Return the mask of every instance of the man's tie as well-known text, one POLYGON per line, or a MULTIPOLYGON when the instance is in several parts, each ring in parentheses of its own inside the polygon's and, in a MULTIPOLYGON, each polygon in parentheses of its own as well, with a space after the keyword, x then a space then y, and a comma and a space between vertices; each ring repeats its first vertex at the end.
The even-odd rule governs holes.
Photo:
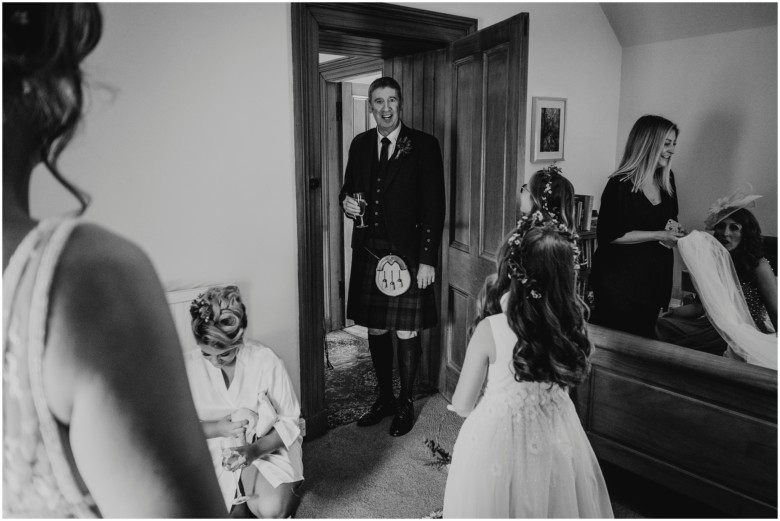
POLYGON ((382 148, 381 149, 379 162, 380 168, 383 168, 386 164, 388 160, 388 152, 390 141, 386 136, 381 139, 382 148))

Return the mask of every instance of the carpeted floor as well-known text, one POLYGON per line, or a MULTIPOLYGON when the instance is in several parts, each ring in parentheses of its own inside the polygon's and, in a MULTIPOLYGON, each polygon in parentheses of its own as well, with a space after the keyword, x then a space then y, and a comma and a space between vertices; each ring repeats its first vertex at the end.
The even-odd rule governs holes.
POLYGON ((434 438, 450 452, 463 420, 446 409, 446 400, 439 395, 416 400, 415 407, 418 417, 414 429, 407 435, 395 438, 388 434, 391 417, 386 418, 378 425, 362 428, 353 423, 334 428, 321 437, 304 443, 303 450, 305 482, 302 502, 295 517, 305 518, 422 518, 441 508, 446 480, 446 470, 431 465, 433 459, 423 442, 424 438, 434 438))
MULTIPOLYGON (((415 400, 417 421, 413 430, 405 436, 394 438, 387 433, 392 418, 386 418, 376 426, 361 428, 354 423, 336 427, 317 439, 305 441, 303 448, 304 475, 303 497, 296 518, 422 518, 440 514, 448 470, 434 466, 434 458, 423 442, 425 438, 436 440, 445 450, 451 452, 463 419, 446 409, 447 402, 440 394, 415 400)), ((616 518, 721 518, 730 516, 684 497, 673 491, 610 465, 602 464, 616 518)))
MULTIPOLYGON (((366 328, 353 327, 346 330, 334 331, 326 335, 328 359, 332 367, 325 367, 325 394, 328 428, 330 429, 356 421, 371 405, 375 398, 376 380, 368 347, 366 328)), ((394 385, 397 394, 400 385, 396 371, 394 375, 394 385)))
MULTIPOLYGON (((325 377, 329 432, 319 438, 306 441, 303 448, 305 482, 303 490, 304 496, 296 517, 303 518, 422 518, 439 514, 442 506, 447 470, 433 465, 434 460, 423 439, 433 439, 446 450, 451 452, 463 419, 446 409, 447 402, 442 395, 416 396, 415 411, 418 416, 414 429, 406 436, 394 438, 387 433, 392 418, 386 418, 376 426, 359 428, 354 422, 374 400, 375 381, 364 329, 351 328, 327 334, 329 359, 334 369, 326 369, 325 377)), ((617 467, 602 463, 602 470, 606 479, 616 518, 724 518, 726 514, 684 497, 673 491, 617 467)))

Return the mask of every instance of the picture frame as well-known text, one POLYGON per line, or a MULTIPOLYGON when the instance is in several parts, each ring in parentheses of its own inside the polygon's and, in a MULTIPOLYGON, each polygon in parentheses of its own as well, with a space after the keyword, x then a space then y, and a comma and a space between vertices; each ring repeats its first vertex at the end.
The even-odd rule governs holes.
POLYGON ((553 161, 564 160, 566 117, 567 98, 540 97, 532 97, 532 121, 531 130, 532 134, 531 145, 531 162, 553 161))

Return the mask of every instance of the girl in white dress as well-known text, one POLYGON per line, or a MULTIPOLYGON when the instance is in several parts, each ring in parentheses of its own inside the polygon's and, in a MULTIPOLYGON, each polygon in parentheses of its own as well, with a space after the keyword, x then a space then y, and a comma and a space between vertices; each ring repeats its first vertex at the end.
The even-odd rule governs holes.
POLYGON ((578 254, 574 236, 562 223, 536 212, 522 219, 499 252, 498 275, 487 281, 485 299, 468 346, 461 374, 452 401, 453 410, 466 418, 455 445, 445 493, 443 514, 445 518, 546 518, 613 517, 610 500, 600 468, 568 394, 568 389, 580 383, 587 375, 592 345, 587 336, 584 303, 576 296, 574 263, 578 254), (487 383, 480 400, 480 393, 487 374, 487 383))
POLYGON ((191 303, 192 329, 199 348, 184 355, 194 401, 208 444, 216 474, 228 509, 238 492, 234 472, 238 472, 249 510, 258 518, 286 518, 294 513, 300 501, 298 491, 303 479, 301 432, 299 427, 300 407, 291 382, 282 362, 272 350, 256 342, 243 338, 247 322, 246 311, 237 286, 213 287, 191 303), (228 469, 222 467, 224 440, 235 436, 245 438, 249 445, 233 449, 240 455, 228 469))

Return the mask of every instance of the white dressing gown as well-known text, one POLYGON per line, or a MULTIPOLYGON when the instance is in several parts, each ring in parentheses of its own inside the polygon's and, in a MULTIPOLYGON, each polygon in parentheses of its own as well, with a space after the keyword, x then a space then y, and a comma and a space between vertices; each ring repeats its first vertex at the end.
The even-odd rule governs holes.
MULTIPOLYGON (((226 387, 222 372, 203 357, 199 349, 195 349, 185 354, 187 372, 195 405, 200 421, 213 421, 218 420, 240 408, 247 408, 258 413, 257 435, 261 436, 272 428, 278 432, 285 446, 252 462, 269 483, 276 487, 283 483, 303 480, 302 455, 302 437, 298 422, 300 415, 300 405, 282 361, 271 349, 248 339, 237 353, 234 379, 229 388, 226 387)), ((228 509, 237 490, 233 473, 222 468, 221 445, 223 438, 219 437, 207 440, 213 463, 226 505, 228 509)))

